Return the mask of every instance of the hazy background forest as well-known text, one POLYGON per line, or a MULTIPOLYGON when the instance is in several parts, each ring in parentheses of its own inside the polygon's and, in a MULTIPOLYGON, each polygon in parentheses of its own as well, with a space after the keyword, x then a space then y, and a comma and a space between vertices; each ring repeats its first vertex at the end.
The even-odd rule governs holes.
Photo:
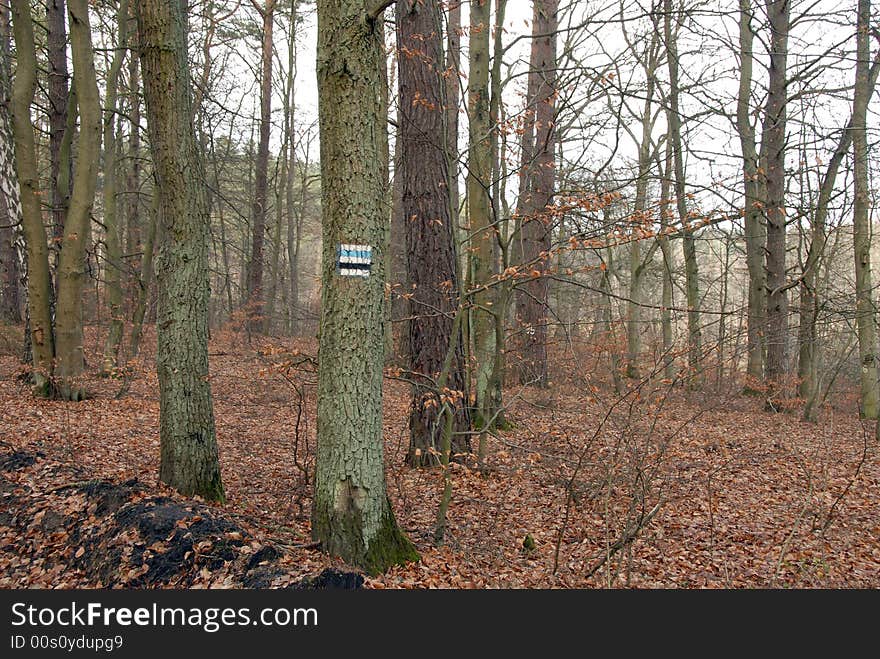
POLYGON ((0 0, 0 586, 279 586, 316 583, 332 568, 345 585, 383 587, 877 587, 880 581, 876 259, 880 22, 869 0, 0 0), (352 261, 346 250, 369 248, 369 261, 352 261), (372 576, 345 581, 352 565, 372 576))

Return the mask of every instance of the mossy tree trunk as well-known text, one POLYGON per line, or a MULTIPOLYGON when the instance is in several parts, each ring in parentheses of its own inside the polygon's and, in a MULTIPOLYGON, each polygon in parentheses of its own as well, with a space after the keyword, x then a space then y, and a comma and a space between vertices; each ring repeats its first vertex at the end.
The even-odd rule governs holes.
POLYGON ((208 264, 209 218, 203 161, 197 146, 191 103, 191 83, 187 60, 185 18, 182 3, 159 0, 140 0, 136 3, 144 90, 157 193, 160 201, 161 245, 158 259, 157 368, 160 391, 160 435, 161 445, 160 480, 186 495, 200 495, 206 499, 221 501, 225 499, 221 478, 208 367, 208 314, 209 280, 208 264))
POLYGON ((33 27, 28 0, 12 0, 13 24, 17 58, 17 65, 11 100, 16 167, 22 212, 22 226, 27 248, 28 275, 27 282, 28 306, 35 389, 41 394, 48 395, 51 391, 54 354, 54 338, 51 314, 51 283, 46 235, 42 220, 39 198, 39 177, 37 166, 34 131, 30 116, 30 106, 34 98, 37 79, 37 64, 33 27))
POLYGON ((319 348, 317 430, 318 446, 311 534, 327 551, 376 574, 390 566, 418 558, 413 546, 398 527, 386 493, 383 453, 382 416, 386 264, 388 238, 386 97, 383 69, 385 61, 381 12, 369 17, 361 0, 319 0, 317 65, 322 185, 322 306, 319 348), (337 249, 342 242, 372 246, 372 270, 367 277, 339 275, 336 266, 337 249))

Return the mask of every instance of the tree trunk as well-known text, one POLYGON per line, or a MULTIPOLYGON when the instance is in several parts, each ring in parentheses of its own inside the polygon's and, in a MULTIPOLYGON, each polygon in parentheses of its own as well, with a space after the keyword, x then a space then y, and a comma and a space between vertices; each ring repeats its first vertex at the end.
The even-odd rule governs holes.
POLYGON ((743 214, 748 275, 747 350, 747 374, 753 383, 746 386, 747 391, 763 378, 763 362, 766 289, 766 274, 764 268, 764 252, 766 241, 766 232, 761 209, 761 201, 764 195, 761 189, 761 178, 758 173, 759 159, 755 138, 755 130, 750 118, 750 98, 752 90, 753 54, 754 33, 751 25, 752 15, 751 0, 740 0, 739 27, 739 37, 740 75, 737 102, 736 124, 742 150, 744 197, 743 214))
POLYGON ((155 187, 149 216, 146 236, 143 243, 143 255, 141 261, 140 276, 137 281, 138 285, 132 317, 132 326, 129 344, 128 361, 133 360, 138 356, 141 342, 144 318, 146 313, 153 276, 153 263, 157 230, 160 221, 159 217, 160 212, 159 198, 155 187))
POLYGON ((260 118, 259 143, 255 167, 254 193, 251 218, 252 238, 247 290, 249 327, 251 332, 259 332, 262 326, 264 298, 263 287, 263 252, 268 200, 268 166, 271 119, 272 65, 274 12, 277 0, 266 0, 265 8, 261 8, 254 2, 263 19, 261 60, 260 99, 260 118))
POLYGON ((30 106, 34 98, 36 88, 37 64, 33 27, 30 12, 30 3, 26 0, 12 0, 12 11, 17 61, 17 65, 11 100, 15 153, 16 172, 20 188, 20 200, 22 212, 22 227, 27 247, 28 277, 27 281, 28 311, 34 373, 33 380, 36 390, 45 397, 52 393, 52 379, 55 348, 51 312, 51 283, 46 236, 42 221, 39 198, 39 185, 33 124, 30 115, 30 106))
POLYGON ((556 218, 551 210, 555 186, 556 117, 558 0, 533 0, 533 37, 529 76, 538 79, 529 81, 529 89, 534 89, 534 97, 527 99, 528 106, 534 113, 534 121, 524 128, 534 136, 524 140, 524 156, 530 150, 533 157, 527 165, 525 199, 520 205, 521 225, 522 263, 530 278, 519 286, 516 302, 517 322, 522 332, 519 383, 547 387, 547 322, 549 279, 544 275, 549 265, 552 228, 556 218))
POLYGON ((765 376, 770 387, 768 399, 772 407, 772 400, 782 394, 781 388, 788 369, 787 349, 788 337, 788 301, 786 289, 786 221, 785 198, 785 140, 787 105, 786 91, 787 55, 790 9, 789 0, 767 0, 767 10, 771 32, 770 45, 770 64, 762 143, 762 152, 766 182, 766 206, 764 210, 767 223, 766 261, 767 273, 767 330, 766 334, 767 352, 765 376))
POLYGON ((104 348, 102 371, 103 375, 109 375, 118 367, 120 346, 122 340, 124 324, 123 311, 121 225, 119 218, 117 199, 117 183, 119 179, 117 168, 117 137, 114 128, 117 122, 117 104, 119 75, 126 53, 128 17, 128 0, 120 0, 117 10, 117 47, 107 75, 104 124, 104 223, 106 230, 106 243, 105 284, 109 318, 109 327, 104 348))
POLYGON ((160 391, 160 480, 186 495, 199 495, 209 500, 224 501, 214 421, 208 363, 208 315, 209 281, 207 252, 209 221, 203 161, 197 147, 190 94, 191 84, 187 58, 185 20, 182 4, 160 0, 140 0, 136 3, 144 89, 154 167, 161 206, 162 238, 158 265, 157 368, 160 391))
POLYGON ((90 222, 96 187, 101 140, 101 110, 94 63, 87 0, 69 0, 68 4, 75 89, 81 117, 80 133, 77 146, 74 178, 57 275, 56 338, 56 365, 57 395, 64 400, 80 400, 86 395, 80 377, 84 370, 82 304, 82 297, 85 274, 85 249, 90 230, 90 222))
POLYGON ((688 366, 692 377, 697 373, 702 349, 700 318, 700 305, 697 256, 694 234, 689 225, 686 197, 684 158, 681 136, 681 117, 679 109, 679 66, 677 44, 677 36, 673 35, 671 23, 673 11, 672 0, 664 0, 664 29, 670 78, 668 118, 669 134, 673 157, 674 174, 674 187, 678 213, 682 228, 683 253, 685 262, 686 290, 688 313, 688 366))
POLYGON ((475 362, 475 401, 477 409, 476 424, 482 430, 494 415, 491 381, 494 368, 495 338, 495 323, 493 311, 494 295, 492 289, 486 287, 493 275, 493 246, 497 238, 490 205, 490 191, 492 162, 491 131, 489 109, 490 0, 475 0, 470 7, 470 31, 468 107, 469 117, 469 151, 467 184, 470 264, 471 276, 470 285, 475 291, 471 300, 473 307, 469 328, 472 333, 475 362))
MULTIPOLYGON (((452 398, 457 409, 454 431, 468 430, 468 420, 460 399, 438 390, 438 380, 450 345, 454 344, 454 355, 446 385, 448 389, 464 395, 462 336, 451 334, 458 305, 459 292, 449 191, 449 174, 445 140, 443 84, 440 67, 443 62, 440 25, 441 14, 438 0, 401 0, 396 4, 397 20, 400 113, 398 140, 400 159, 397 174, 401 189, 401 213, 404 220, 407 257, 407 279, 410 284, 408 347, 410 377, 412 381, 409 423, 410 441, 407 463, 416 466, 439 464, 442 400, 452 398)), ((461 453, 470 450, 465 435, 455 435, 452 442, 452 452, 461 453)))
POLYGON ((861 371, 860 416, 867 419, 876 419, 880 410, 876 356, 876 313, 871 268, 871 247, 870 194, 868 169, 867 108, 870 96, 870 50, 869 37, 871 13, 870 0, 858 0, 856 81, 854 91, 852 132, 854 167, 854 199, 853 220, 856 285, 856 313, 861 371))
MULTIPOLYGON (((128 159, 126 189, 127 193, 125 247, 127 263, 124 285, 129 300, 133 303, 139 293, 138 277, 136 273, 140 272, 145 255, 137 255, 142 252, 141 221, 140 217, 141 182, 140 141, 140 104, 139 59, 136 53, 138 38, 136 32, 136 21, 133 21, 129 35, 129 40, 132 51, 128 61, 128 84, 130 132, 128 143, 128 159)), ((133 9, 130 4, 130 14, 133 20, 133 9)))
POLYGON ((9 19, 5 0, 0 2, 0 322, 20 323, 22 320, 19 282, 20 276, 19 261, 15 246, 18 228, 21 224, 21 207, 14 158, 14 141, 9 110, 11 101, 10 94, 9 41, 8 35, 9 19))
POLYGON ((419 556, 397 524, 386 493, 383 453, 382 406, 386 269, 388 244, 387 162, 388 154, 386 125, 387 93, 383 88, 385 59, 382 15, 368 17, 360 0, 318 0, 318 76, 322 195, 322 300, 319 348, 316 475, 311 532, 327 551, 374 574, 419 556), (337 268, 337 254, 342 244, 362 244, 372 247, 372 265, 366 276, 345 276, 337 268))
POLYGON ((47 39, 47 52, 49 69, 48 86, 49 149, 50 161, 50 195, 52 211, 52 228, 54 263, 57 268, 69 201, 70 183, 72 177, 70 153, 70 147, 74 125, 69 121, 68 113, 73 111, 70 107, 68 83, 67 42, 65 11, 65 0, 48 0, 46 7, 47 39))

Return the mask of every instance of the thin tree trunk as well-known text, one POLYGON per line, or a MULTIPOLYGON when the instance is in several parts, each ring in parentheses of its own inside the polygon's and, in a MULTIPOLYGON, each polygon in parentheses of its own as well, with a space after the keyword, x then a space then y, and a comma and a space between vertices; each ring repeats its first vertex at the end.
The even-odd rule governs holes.
POLYGON ((0 321, 18 323, 22 321, 19 287, 20 271, 18 255, 16 251, 15 244, 21 221, 21 206, 14 160, 14 141, 10 113, 9 26, 8 8, 5 0, 0 0, 0 321))
POLYGON ((185 18, 182 5, 161 0, 140 0, 136 4, 145 97, 154 167, 157 182, 156 191, 161 204, 162 239, 158 267, 157 369, 160 392, 160 480, 186 495, 199 495, 209 500, 225 501, 219 463, 208 365, 208 315, 209 281, 207 249, 209 222, 203 161, 197 145, 190 94, 191 83, 187 60, 185 18))
POLYGON ((686 197, 684 158, 681 135, 681 118, 679 106, 679 65, 677 43, 677 36, 673 35, 671 22, 673 14, 672 0, 664 0, 664 29, 670 78, 669 106, 667 115, 674 167, 674 187, 678 214, 682 227, 683 252, 685 261, 686 293, 688 312, 688 365, 692 376, 697 373, 702 349, 700 318, 700 304, 697 255, 694 234, 689 225, 686 197))
POLYGON ((272 65, 274 13, 277 0, 266 0, 265 7, 261 8, 254 0, 253 4, 261 14, 263 20, 262 37, 260 95, 260 119, 259 142, 256 163, 253 201, 251 217, 252 229, 251 252, 247 292, 249 328, 251 332, 259 332, 262 326, 264 309, 263 274, 263 252, 268 200, 268 167, 271 120, 272 65))
POLYGON ((120 0, 117 10, 117 47, 107 75, 104 124, 104 186, 103 190, 105 237, 107 257, 104 270, 105 285, 109 319, 109 326, 104 348, 102 374, 109 375, 118 367, 120 346, 122 340, 124 325, 123 311, 121 225, 119 218, 117 198, 117 185, 119 178, 117 163, 117 136, 114 129, 117 122, 117 107, 119 75, 125 58, 128 21, 128 0, 120 0))
POLYGON ((491 381, 494 368, 495 338, 495 327, 493 311, 494 297, 492 290, 486 287, 493 275, 493 246, 497 238, 490 207, 490 190, 492 163, 491 133, 489 103, 490 0, 474 0, 470 7, 470 33, 468 107, 469 117, 469 154, 467 185, 469 232, 471 240, 469 245, 471 278, 470 286, 478 291, 472 296, 473 311, 469 328, 472 333, 475 362, 476 425, 482 430, 494 415, 491 381))
POLYGON ((869 212, 870 202, 868 147, 867 136, 867 108, 870 96, 870 49, 869 36, 871 16, 870 0, 858 0, 856 81, 854 91, 852 132, 854 167, 854 199, 853 220, 856 285, 856 317, 859 343, 860 375, 860 414, 862 418, 876 419, 880 410, 876 353, 876 313, 871 268, 871 225, 869 212))
POLYGON ((138 356, 142 337, 143 325, 153 278, 153 263, 157 230, 160 222, 160 208, 158 191, 154 185, 154 190, 148 222, 147 231, 143 244, 143 254, 141 262, 141 268, 132 320, 132 326, 129 344, 128 361, 134 360, 138 356))
POLYGON ((744 204, 743 211, 748 277, 747 348, 747 374, 751 379, 752 384, 747 384, 746 390, 750 391, 763 377, 763 363, 766 290, 766 275, 764 267, 764 252, 766 241, 766 232, 761 207, 764 194, 761 190, 761 178, 758 173, 759 159, 755 138, 755 130, 750 118, 750 98, 752 90, 753 54, 754 33, 751 24, 753 13, 750 0, 740 0, 739 21, 739 37, 740 75, 737 102, 736 124, 741 146, 743 165, 744 204))
POLYGON ((72 134, 68 135, 68 130, 72 131, 75 127, 69 122, 68 114, 71 109, 69 103, 66 20, 65 0, 48 0, 46 7, 47 39, 47 52, 49 69, 48 92, 50 175, 50 195, 52 210, 52 228, 54 263, 57 268, 70 194, 69 186, 72 177, 69 147, 72 134))

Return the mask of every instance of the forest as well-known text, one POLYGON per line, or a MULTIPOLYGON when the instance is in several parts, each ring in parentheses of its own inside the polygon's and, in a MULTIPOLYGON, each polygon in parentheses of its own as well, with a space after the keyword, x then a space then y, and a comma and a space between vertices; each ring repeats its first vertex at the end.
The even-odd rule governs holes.
POLYGON ((874 589, 880 587, 880 400, 875 227, 880 169, 880 13, 866 0, 0 0, 0 588, 246 589, 874 589))

